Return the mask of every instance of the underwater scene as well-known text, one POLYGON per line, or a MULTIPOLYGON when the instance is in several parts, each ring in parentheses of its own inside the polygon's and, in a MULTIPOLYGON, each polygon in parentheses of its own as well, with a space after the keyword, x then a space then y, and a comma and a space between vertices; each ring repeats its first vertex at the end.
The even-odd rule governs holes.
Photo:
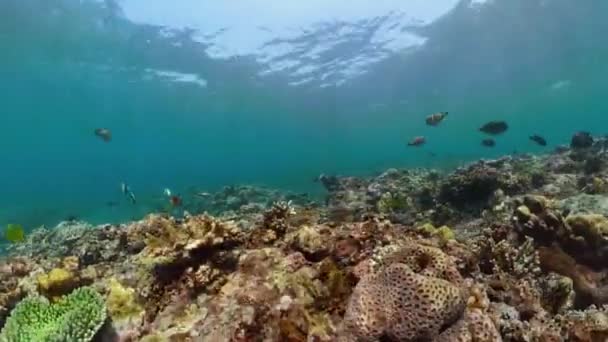
POLYGON ((263 341, 312 342, 498 342, 608 341, 608 20, 608 2, 591 0, 248 0, 236 1, 156 0, 0 0, 1 195, 0 200, 0 342, 263 341))

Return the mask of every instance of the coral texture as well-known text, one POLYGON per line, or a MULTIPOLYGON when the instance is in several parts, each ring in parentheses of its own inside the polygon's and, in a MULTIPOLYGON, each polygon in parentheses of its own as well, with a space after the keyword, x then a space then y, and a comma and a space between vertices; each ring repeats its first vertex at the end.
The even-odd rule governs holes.
POLYGON ((45 341, 82 342, 91 341, 106 319, 106 311, 103 299, 96 291, 90 288, 83 287, 76 290, 56 303, 52 304, 42 297, 29 297, 20 302, 11 313, 5 325, 0 333, 0 341, 5 342, 45 341))

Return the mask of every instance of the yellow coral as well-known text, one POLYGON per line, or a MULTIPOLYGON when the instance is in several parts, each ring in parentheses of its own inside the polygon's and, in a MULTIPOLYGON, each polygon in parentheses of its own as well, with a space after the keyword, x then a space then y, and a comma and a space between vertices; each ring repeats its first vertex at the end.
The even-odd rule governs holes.
POLYGON ((436 231, 436 227, 430 223, 426 223, 416 229, 426 235, 431 235, 436 231))
POLYGON ((142 309, 139 304, 137 304, 134 293, 135 293, 134 289, 125 287, 113 277, 109 284, 109 292, 107 298, 107 307, 110 314, 113 319, 120 319, 132 316, 141 313, 142 309))
POLYGON ((54 268, 48 273, 39 275, 37 279, 38 283, 38 288, 41 293, 54 299, 69 292, 78 286, 78 280, 73 273, 64 268, 54 268))
POLYGON ((296 249, 308 253, 312 254, 322 252, 327 248, 326 240, 320 232, 316 229, 312 227, 305 225, 299 229, 289 238, 296 249))
POLYGON ((442 242, 446 242, 450 240, 454 240, 455 239, 455 235, 453 231, 450 227, 449 227, 445 225, 436 230, 433 235, 439 237, 440 241, 442 242))
POLYGON ((584 237, 589 242, 601 241, 608 233, 608 220, 603 215, 595 214, 591 214, 587 215, 574 215, 570 216, 566 219, 566 223, 570 226, 575 235, 584 237))
POLYGON ((418 231, 424 235, 427 236, 437 237, 439 239, 440 243, 444 244, 450 240, 455 240, 455 235, 452 229, 445 225, 437 228, 433 225, 429 223, 425 223, 417 228, 418 231))

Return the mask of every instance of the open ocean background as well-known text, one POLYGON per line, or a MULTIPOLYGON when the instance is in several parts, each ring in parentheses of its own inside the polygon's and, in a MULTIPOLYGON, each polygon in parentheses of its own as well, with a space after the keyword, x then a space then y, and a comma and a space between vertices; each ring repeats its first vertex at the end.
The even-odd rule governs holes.
POLYGON ((608 134, 608 2, 595 0, 410 0, 394 1, 333 0, 297 2, 280 0, 215 1, 173 0, 124 0, 120 1, 66 0, 1 0, 0 5, 0 225, 19 223, 30 229, 42 224, 53 225, 71 215, 94 223, 117 222, 141 217, 162 201, 165 186, 177 193, 194 186, 203 191, 214 191, 231 184, 252 184, 322 195, 322 188, 312 180, 320 174, 367 175, 392 167, 423 167, 452 168, 468 161, 514 153, 543 153, 569 141, 571 134, 582 129, 597 135, 608 134), (507 120, 510 128, 492 149, 480 146, 478 127, 489 120, 507 120), (425 126, 424 117, 436 111, 449 111, 449 117, 438 127, 425 126), (136 207, 129 204, 119 190, 122 181, 127 182, 140 200, 136 207), (92 134, 100 126, 112 130, 113 140, 106 144, 92 134), (408 148, 405 143, 416 135, 426 135, 428 142, 423 148, 408 148), (529 134, 543 135, 550 144, 544 149, 528 140, 529 134), (119 201, 119 206, 107 207, 108 201, 119 201))

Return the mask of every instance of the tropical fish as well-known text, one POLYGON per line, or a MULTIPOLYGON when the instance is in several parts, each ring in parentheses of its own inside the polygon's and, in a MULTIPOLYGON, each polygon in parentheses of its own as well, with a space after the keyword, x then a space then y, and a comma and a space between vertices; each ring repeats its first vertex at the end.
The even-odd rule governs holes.
POLYGON ((178 207, 182 205, 182 200, 181 196, 177 195, 173 195, 171 190, 169 188, 165 188, 164 191, 164 193, 169 199, 170 204, 174 207, 178 207))
POLYGON ((426 117, 426 124, 432 126, 436 126, 443 121, 443 120, 448 114, 448 112, 437 112, 426 117))
POLYGON ((134 204, 136 204, 136 199, 134 194, 131 190, 129 186, 125 183, 121 183, 121 192, 134 204))
POLYGON ((539 135, 535 135, 537 134, 530 136, 529 139, 533 141, 539 145, 542 146, 546 146, 547 144, 546 140, 542 137, 539 135))
POLYGON ((594 140, 590 133, 586 131, 580 131, 575 133, 572 137, 570 146, 574 149, 581 149, 588 148, 592 146, 594 142, 594 140))
POLYGON ((480 131, 487 134, 494 135, 500 134, 505 132, 508 128, 508 124, 504 121, 490 121, 479 128, 479 132, 480 131))
POLYGON ((426 143, 426 140, 424 136, 418 136, 416 137, 415 137, 411 140, 408 142, 408 146, 412 146, 416 147, 421 146, 426 143))
POLYGON ((5 232, 4 236, 6 240, 12 243, 16 243, 23 242, 25 239, 25 233, 24 229, 21 225, 17 224, 8 224, 5 230, 5 232))
POLYGON ((107 142, 111 141, 112 138, 112 134, 110 130, 105 128, 98 128, 94 130, 94 134, 104 141, 107 142))
POLYGON ((180 196, 174 195, 172 196, 170 196, 169 199, 170 202, 173 207, 178 207, 182 205, 182 199, 180 196))
POLYGON ((488 147, 494 147, 496 143, 495 143, 494 139, 489 138, 487 139, 483 139, 481 143, 483 146, 488 147))

